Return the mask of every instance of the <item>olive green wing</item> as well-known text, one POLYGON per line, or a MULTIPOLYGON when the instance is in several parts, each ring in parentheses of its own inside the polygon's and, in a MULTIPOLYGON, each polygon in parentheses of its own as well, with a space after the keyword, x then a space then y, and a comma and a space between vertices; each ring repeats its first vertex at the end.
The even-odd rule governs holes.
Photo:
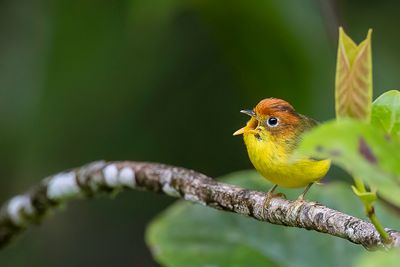
MULTIPOLYGON (((302 139, 303 134, 315 127, 319 125, 320 123, 314 119, 308 117, 303 115, 299 114, 301 116, 303 123, 302 127, 299 129, 301 129, 301 133, 297 136, 299 136, 296 141, 296 148, 302 139)), ((326 158, 317 158, 309 157, 309 159, 315 161, 320 161, 328 159, 326 158)))

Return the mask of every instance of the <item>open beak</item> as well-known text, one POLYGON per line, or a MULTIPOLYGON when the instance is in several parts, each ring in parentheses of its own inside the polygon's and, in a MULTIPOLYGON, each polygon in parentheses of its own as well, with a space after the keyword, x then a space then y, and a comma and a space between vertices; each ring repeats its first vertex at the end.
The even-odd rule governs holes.
POLYGON ((246 130, 247 127, 246 126, 234 132, 233 135, 234 136, 243 134, 246 130))
MULTIPOLYGON (((240 135, 244 133, 249 130, 249 128, 247 124, 246 126, 238 130, 233 133, 233 136, 240 135)), ((244 114, 248 115, 254 118, 255 118, 256 114, 255 113, 253 110, 241 110, 240 112, 244 114)))
POLYGON ((241 110, 240 112, 249 116, 254 117, 256 116, 256 113, 252 110, 246 109, 248 110, 241 110))

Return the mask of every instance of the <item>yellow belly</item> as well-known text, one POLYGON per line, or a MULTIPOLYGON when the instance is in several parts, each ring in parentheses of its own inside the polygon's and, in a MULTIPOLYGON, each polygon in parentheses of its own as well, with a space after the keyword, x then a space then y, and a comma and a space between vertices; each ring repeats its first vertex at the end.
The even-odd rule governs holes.
POLYGON ((324 177, 329 169, 330 165, 330 160, 322 160, 318 161, 309 159, 299 159, 295 160, 291 159, 286 150, 284 144, 282 146, 280 143, 273 140, 263 141, 257 140, 253 134, 245 134, 244 139, 250 160, 258 172, 273 183, 283 187, 294 188, 304 187, 310 183, 317 181, 324 177))

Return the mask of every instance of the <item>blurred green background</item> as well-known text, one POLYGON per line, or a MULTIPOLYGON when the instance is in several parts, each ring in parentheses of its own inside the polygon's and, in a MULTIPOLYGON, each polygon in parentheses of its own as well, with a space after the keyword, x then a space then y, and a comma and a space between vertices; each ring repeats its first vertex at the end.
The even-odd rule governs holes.
MULTIPOLYGON (((301 1, 265 1, 159 0, 155 1, 135 0, 114 1, 72 0, 33 1, 29 0, 0 0, 0 133, 2 177, 0 181, 0 202, 25 190, 47 175, 95 160, 130 160, 162 162, 194 169, 215 177, 237 170, 251 168, 241 139, 232 137, 233 131, 242 126, 247 118, 239 113, 240 109, 253 107, 260 99, 272 96, 287 99, 300 112, 321 120, 334 118, 334 80, 337 34, 337 27, 341 24, 356 41, 363 40, 369 27, 373 28, 374 89, 376 95, 389 89, 399 88, 400 42, 398 9, 400 4, 380 4, 376 2, 307 0, 301 1)), ((168 197, 141 192, 124 192, 111 201, 107 198, 75 202, 40 225, 32 228, 0 253, 0 266, 156 266, 143 240, 146 224, 174 200, 168 197)))

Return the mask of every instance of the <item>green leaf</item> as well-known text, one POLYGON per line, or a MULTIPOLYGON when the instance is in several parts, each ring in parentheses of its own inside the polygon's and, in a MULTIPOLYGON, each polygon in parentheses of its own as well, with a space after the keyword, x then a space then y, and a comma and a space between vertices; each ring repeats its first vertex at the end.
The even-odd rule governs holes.
POLYGON ((398 249, 393 249, 393 250, 386 252, 388 251, 380 251, 373 253, 364 253, 356 262, 355 266, 358 267, 374 267, 378 266, 391 267, 395 267, 399 266, 400 258, 400 250, 398 249))
MULTIPOLYGON (((191 266, 297 266, 321 266, 321 260, 325 266, 349 266, 359 253, 365 251, 362 247, 353 244, 346 240, 315 232, 302 229, 274 225, 257 221, 251 218, 181 201, 179 201, 163 213, 151 223, 147 230, 146 239, 156 260, 164 266, 184 267, 191 266)), ((341 183, 335 183, 330 185, 316 186, 310 190, 308 197, 326 205, 357 216, 362 216, 361 205, 351 191, 348 185, 341 183)), ((254 171, 245 171, 229 175, 224 181, 247 188, 265 191, 272 185, 254 171)), ((284 193, 291 199, 295 199, 302 190, 285 189, 284 193)), ((395 218, 387 214, 381 214, 384 222, 393 222, 399 226, 400 224, 395 218)))
POLYGON ((335 88, 335 93, 336 115, 338 119, 349 117, 359 119, 366 121, 370 120, 372 97, 372 70, 371 47, 371 39, 372 29, 369 30, 366 39, 357 46, 345 32, 341 27, 339 30, 339 38, 336 73, 335 88))
POLYGON ((381 128, 388 134, 400 140, 400 92, 397 90, 392 90, 387 92, 386 92, 377 98, 374 102, 372 107, 372 111, 371 124, 377 127, 381 128))
POLYGON ((368 124, 348 119, 344 120, 325 123, 305 135, 298 151, 303 154, 309 155, 315 157, 327 157, 331 158, 333 162, 341 167, 355 177, 360 177, 370 185, 373 190, 378 189, 378 193, 387 199, 400 206, 400 143, 395 140, 387 138, 386 134, 380 129, 368 124))

